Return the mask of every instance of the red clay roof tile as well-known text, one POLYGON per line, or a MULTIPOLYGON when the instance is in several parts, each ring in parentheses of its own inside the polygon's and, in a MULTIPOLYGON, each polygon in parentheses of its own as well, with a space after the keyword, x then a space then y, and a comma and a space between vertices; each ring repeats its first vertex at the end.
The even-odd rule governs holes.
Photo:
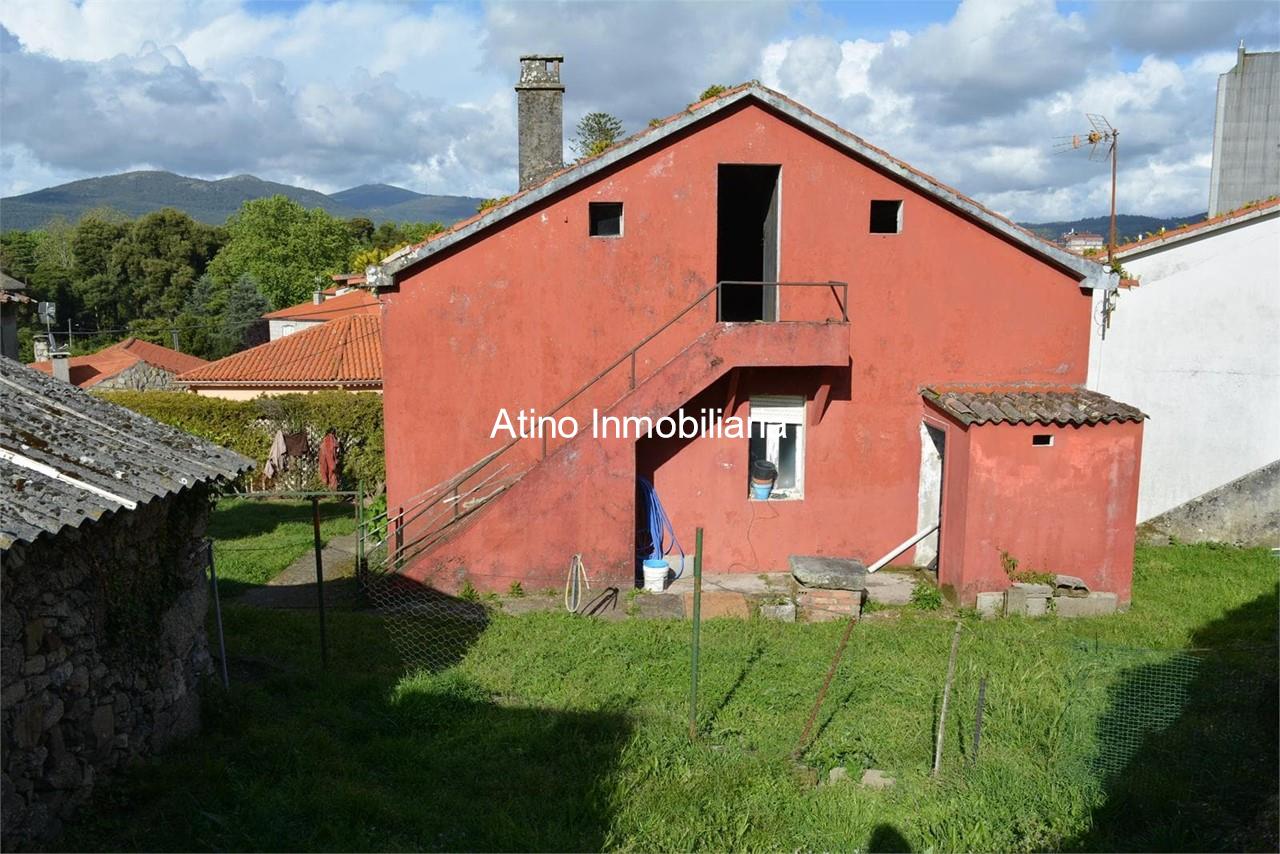
MULTIPOLYGON (((177 374, 209 364, 206 360, 149 342, 130 337, 92 354, 69 358, 69 373, 71 383, 81 388, 90 388, 120 373, 141 361, 170 372, 177 374)), ((30 367, 47 374, 52 373, 52 362, 31 363, 30 367)))
POLYGON ((199 387, 246 386, 258 387, 323 386, 359 386, 380 388, 382 383, 382 354, 380 340, 380 316, 365 314, 351 314, 240 352, 183 374, 179 378, 180 382, 199 387))
POLYGON ((377 298, 367 290, 359 289, 340 295, 331 297, 319 304, 309 301, 282 309, 263 315, 265 319, 290 319, 314 321, 328 321, 352 315, 376 315, 380 313, 380 304, 377 298))

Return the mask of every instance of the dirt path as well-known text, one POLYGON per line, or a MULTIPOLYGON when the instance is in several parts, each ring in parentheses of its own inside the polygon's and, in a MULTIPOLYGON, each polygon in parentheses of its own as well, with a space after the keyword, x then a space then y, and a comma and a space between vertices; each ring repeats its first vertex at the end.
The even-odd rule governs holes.
MULTIPOLYGON (((237 603, 266 608, 297 609, 311 609, 317 606, 314 552, 309 550, 265 585, 247 591, 236 599, 237 603)), ((358 533, 332 537, 321 551, 326 606, 351 607, 359 604, 355 578, 355 562, 358 533)))

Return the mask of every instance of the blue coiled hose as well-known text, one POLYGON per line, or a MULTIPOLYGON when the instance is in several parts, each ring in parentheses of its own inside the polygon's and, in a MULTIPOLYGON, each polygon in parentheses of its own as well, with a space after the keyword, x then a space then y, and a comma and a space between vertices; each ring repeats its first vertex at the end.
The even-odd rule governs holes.
POLYGON ((671 553, 672 549, 678 550, 680 557, 680 565, 676 572, 676 579, 682 576, 685 560, 685 553, 676 536, 674 528, 663 507, 652 483, 644 477, 637 477, 638 500, 643 502, 649 540, 647 549, 642 541, 639 545, 637 557, 641 560, 650 559, 660 559, 671 553))

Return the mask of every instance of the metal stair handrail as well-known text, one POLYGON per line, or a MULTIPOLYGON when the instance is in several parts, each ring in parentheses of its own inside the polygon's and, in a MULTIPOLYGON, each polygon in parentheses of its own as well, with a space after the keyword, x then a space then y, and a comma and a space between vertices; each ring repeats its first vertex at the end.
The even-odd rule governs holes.
MULTIPOLYGON (((637 353, 646 345, 686 316, 713 294, 717 295, 717 323, 720 322, 720 308, 724 302, 719 297, 724 286, 787 287, 815 287, 830 288, 837 297, 842 323, 848 323, 848 283, 833 280, 825 282, 766 282, 720 281, 699 295, 676 314, 587 381, 548 412, 545 417, 553 417, 624 363, 630 360, 629 392, 636 388, 637 353)), ((433 509, 447 502, 452 506, 452 518, 447 519, 446 526, 463 516, 461 500, 492 480, 496 473, 490 475, 476 487, 461 495, 460 488, 465 482, 525 439, 517 437, 445 480, 414 496, 407 505, 401 505, 396 515, 390 516, 390 508, 367 522, 372 525, 386 518, 386 537, 373 547, 388 543, 395 534, 392 529, 402 533, 406 526, 421 519, 433 509)), ((441 529, 430 529, 409 542, 397 541, 394 553, 389 548, 386 562, 403 560, 403 553, 439 533, 441 529)), ((543 432, 540 453, 535 465, 547 459, 547 436, 543 432)), ((484 503, 504 490, 505 486, 479 503, 484 503)), ((527 469, 512 477, 512 483, 527 473, 527 469)), ((468 514, 480 505, 467 508, 468 514)), ((773 320, 769 323, 798 321, 773 320)), ((414 553, 421 553, 428 545, 414 553)))

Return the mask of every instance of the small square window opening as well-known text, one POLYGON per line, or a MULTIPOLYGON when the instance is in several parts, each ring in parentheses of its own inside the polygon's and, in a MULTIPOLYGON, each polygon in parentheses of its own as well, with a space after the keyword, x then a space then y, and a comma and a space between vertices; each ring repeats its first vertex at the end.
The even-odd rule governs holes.
POLYGON ((621 237, 623 232, 623 202, 590 202, 589 207, 589 235, 595 237, 621 237))
POLYGON ((1054 437, 1049 434, 1035 434, 1032 438, 1032 442, 1033 446, 1039 446, 1043 447, 1052 446, 1054 443, 1054 437))
POLYGON ((873 200, 870 204, 870 233, 877 234, 895 234, 901 232, 902 224, 902 200, 873 200))
POLYGON ((748 473, 756 460, 766 460, 776 466, 777 474, 770 500, 804 498, 805 397, 752 397, 749 420, 748 473))

